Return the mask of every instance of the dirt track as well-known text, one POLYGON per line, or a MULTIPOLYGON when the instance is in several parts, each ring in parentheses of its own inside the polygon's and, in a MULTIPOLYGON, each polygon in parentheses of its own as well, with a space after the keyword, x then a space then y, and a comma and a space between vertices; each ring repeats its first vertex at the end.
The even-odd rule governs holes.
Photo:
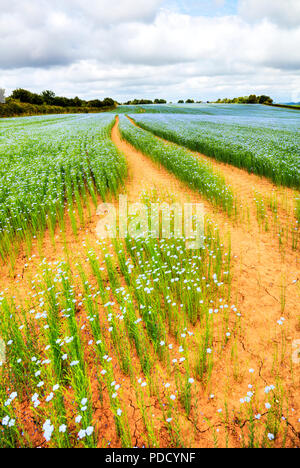
MULTIPOLYGON (((187 188, 174 177, 121 139, 117 122, 112 131, 112 140, 125 155, 129 166, 129 179, 126 188, 130 200, 134 201, 144 189, 148 189, 154 186, 171 192, 181 201, 190 200, 204 203, 207 216, 218 225, 226 241, 227 235, 230 231, 235 266, 232 297, 242 314, 242 337, 240 341, 238 353, 241 368, 246 379, 250 368, 254 368, 256 376, 263 383, 270 385, 276 379, 272 369, 275 346, 280 346, 282 329, 287 339, 287 348, 280 364, 280 374, 292 396, 292 406, 299 415, 300 366, 294 366, 294 376, 291 372, 292 342, 300 337, 299 319, 300 315, 299 292, 300 275, 298 254, 287 248, 283 256, 278 247, 278 241, 271 234, 260 229, 257 223, 253 222, 250 226, 244 223, 237 223, 215 209, 199 195, 187 188), (284 311, 281 304, 284 286, 286 288, 284 311), (281 317, 285 318, 283 329, 277 322, 281 317)), ((213 163, 213 165, 238 192, 244 206, 248 206, 254 220, 255 218, 255 208, 253 204, 253 192, 277 191, 277 187, 267 181, 238 169, 223 164, 213 163)), ((224 370, 230 367, 230 357, 226 356, 217 373, 219 388, 226 387, 226 374, 224 370), (223 378, 223 385, 219 384, 223 378)), ((230 397, 239 400, 240 389, 234 383, 230 397)), ((285 190, 289 197, 293 197, 293 191, 285 190)))

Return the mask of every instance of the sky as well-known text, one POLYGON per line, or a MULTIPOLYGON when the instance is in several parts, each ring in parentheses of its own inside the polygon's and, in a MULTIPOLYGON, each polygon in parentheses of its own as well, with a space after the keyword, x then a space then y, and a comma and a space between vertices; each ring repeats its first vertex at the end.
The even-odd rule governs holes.
POLYGON ((136 98, 164 98, 173 102, 179 99, 212 100, 220 98, 248 95, 252 93, 270 95, 278 102, 300 101, 300 0, 47 0, 0 0, 0 88, 5 88, 8 96, 14 88, 21 87, 37 93, 50 88, 58 95, 88 99, 111 97, 121 102, 136 98))

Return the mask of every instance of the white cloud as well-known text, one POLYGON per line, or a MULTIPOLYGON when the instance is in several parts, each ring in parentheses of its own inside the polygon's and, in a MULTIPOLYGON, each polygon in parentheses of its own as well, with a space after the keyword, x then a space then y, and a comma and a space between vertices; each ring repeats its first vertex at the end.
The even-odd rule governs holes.
POLYGON ((267 65, 276 68, 300 69, 300 57, 295 44, 300 44, 300 28, 289 31, 281 30, 275 25, 266 22, 253 25, 248 24, 238 17, 209 18, 205 17, 198 17, 162 12, 157 17, 155 21, 148 25, 141 25, 137 23, 121 25, 112 30, 112 35, 110 39, 109 55, 117 57, 120 62, 159 66, 165 64, 172 64, 188 62, 197 63, 199 72, 222 70, 226 72, 231 68, 236 74, 238 67, 248 65, 255 67, 267 65))
POLYGON ((135 0, 84 0, 30 0, 0 0, 0 85, 10 91, 17 86, 25 87, 37 91, 52 87, 57 94, 78 95, 89 98, 110 95, 119 99, 141 96, 174 98, 192 93, 200 98, 211 98, 250 92, 263 92, 289 100, 299 84, 300 58, 298 51, 300 47, 300 27, 296 22, 298 8, 294 0, 281 0, 280 4, 275 0, 240 0, 240 16, 209 17, 185 15, 161 8, 164 4, 164 0, 148 0, 143 2, 135 0), (293 19, 289 9, 293 5, 293 19), (294 27, 287 28, 288 21, 294 27))
POLYGON ((299 87, 299 76, 296 72, 275 70, 266 68, 253 70, 253 67, 243 66, 238 66, 233 74, 231 69, 226 73, 220 68, 217 73, 211 67, 210 74, 202 74, 199 70, 199 64, 186 64, 168 65, 159 67, 127 65, 109 65, 104 67, 97 62, 84 61, 76 64, 47 70, 43 69, 24 69, 7 71, 1 87, 9 90, 21 85, 32 90, 54 89, 58 95, 74 96, 78 95, 83 98, 91 99, 95 97, 103 98, 107 96, 112 96, 122 102, 131 98, 140 97, 147 97, 151 98, 162 97, 174 101, 180 98, 211 99, 228 96, 233 97, 237 95, 248 95, 253 91, 259 94, 269 94, 281 101, 300 100, 299 87))
POLYGON ((155 17, 158 8, 163 4, 164 0, 145 0, 147 1, 125 0, 120 1, 112 0, 61 0, 58 4, 68 11, 72 8, 78 9, 78 12, 92 19, 99 24, 103 25, 132 21, 147 21, 151 20, 155 17))
POLYGON ((242 17, 250 21, 259 21, 263 19, 267 19, 276 24, 288 27, 300 27, 300 0, 239 0, 239 12, 242 17))

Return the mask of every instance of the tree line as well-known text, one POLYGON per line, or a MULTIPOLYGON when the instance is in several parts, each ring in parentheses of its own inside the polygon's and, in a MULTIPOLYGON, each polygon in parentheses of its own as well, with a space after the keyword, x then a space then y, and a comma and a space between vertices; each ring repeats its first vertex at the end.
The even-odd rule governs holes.
POLYGON ((215 102, 219 103, 223 103, 236 104, 234 103, 241 104, 273 104, 273 99, 269 96, 264 95, 258 96, 257 96, 253 94, 252 95, 243 97, 239 97, 231 99, 226 98, 224 99, 219 99, 215 102))
MULTIPOLYGON (((204 102, 202 101, 196 101, 193 99, 188 99, 185 101, 181 99, 181 100, 178 101, 178 104, 185 104, 183 103, 187 104, 202 103, 204 102)), ((208 103, 209 103, 209 101, 205 101, 208 103)))
POLYGON ((166 100, 162 99, 149 100, 150 99, 133 99, 135 100, 131 100, 124 103, 123 105, 142 105, 159 104, 166 104, 167 102, 166 100))
POLYGON ((56 96, 54 92, 50 90, 46 90, 39 94, 30 92, 29 90, 18 88, 12 92, 11 96, 6 99, 6 103, 13 101, 17 101, 21 103, 24 103, 36 105, 44 105, 62 107, 85 107, 98 108, 111 107, 115 105, 114 100, 110 98, 106 98, 103 100, 96 99, 87 101, 80 98, 76 96, 75 98, 69 98, 61 96, 56 96))
MULTIPOLYGON (((222 99, 218 99, 217 101, 213 101, 212 103, 216 103, 241 104, 273 104, 273 99, 269 96, 264 95, 258 96, 254 95, 239 97, 231 99, 226 98, 222 99)), ((178 101, 178 104, 187 104, 202 103, 205 101, 196 101, 192 99, 188 99, 185 101, 181 99, 181 100, 178 101)), ((204 102, 208 103, 211 101, 206 101, 204 102)))

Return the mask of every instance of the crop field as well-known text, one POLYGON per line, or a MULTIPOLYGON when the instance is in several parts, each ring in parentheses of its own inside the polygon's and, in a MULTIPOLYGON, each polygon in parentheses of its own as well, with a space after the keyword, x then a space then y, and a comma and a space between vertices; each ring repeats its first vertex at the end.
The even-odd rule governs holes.
POLYGON ((108 113, 14 118, 0 121, 0 448, 300 448, 300 115, 298 111, 255 105, 195 105, 120 106, 108 113))
POLYGON ((106 114, 103 118, 40 118, 24 119, 23 125, 18 125, 18 120, 9 120, 1 128, 0 151, 1 155, 0 170, 0 253, 3 260, 8 253, 13 260, 17 240, 25 240, 29 245, 33 236, 44 231, 47 226, 52 231, 57 222, 63 223, 65 209, 67 208, 75 231, 74 212, 74 204, 84 223, 82 204, 89 194, 97 204, 96 192, 104 199, 108 191, 116 192, 126 173, 126 162, 109 140, 109 132, 114 119, 106 114))
POLYGON ((137 123, 145 129, 151 131, 159 136, 195 151, 203 153, 216 159, 233 165, 239 168, 244 168, 250 172, 267 177, 277 184, 300 189, 300 149, 299 118, 284 112, 288 116, 277 119, 273 117, 274 109, 267 116, 249 119, 247 115, 234 115, 235 112, 218 115, 206 113, 189 115, 167 114, 137 116, 137 123))

